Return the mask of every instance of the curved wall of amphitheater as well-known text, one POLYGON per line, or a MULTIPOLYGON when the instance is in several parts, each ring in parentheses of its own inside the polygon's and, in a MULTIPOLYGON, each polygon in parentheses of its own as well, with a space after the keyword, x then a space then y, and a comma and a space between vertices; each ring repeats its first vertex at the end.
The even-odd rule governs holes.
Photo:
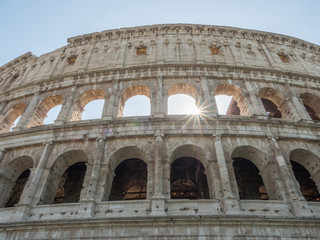
POLYGON ((296 38, 270 33, 228 27, 178 24, 174 25, 159 25, 111 30, 70 38, 67 45, 38 57, 29 52, 0 67, 0 239, 103 239, 107 238, 144 239, 318 239, 320 235, 320 150, 319 146, 320 88, 320 47, 296 38), (186 94, 192 96, 203 111, 199 116, 167 115, 168 97, 175 94, 186 94), (123 117, 124 102, 136 95, 145 95, 151 100, 151 116, 123 117), (101 119, 80 120, 85 105, 96 99, 105 99, 101 119), (233 96, 227 115, 218 115, 215 96, 221 94, 233 96), (44 125, 43 121, 50 108, 61 104, 62 108, 54 124, 44 125), (20 115, 17 125, 10 130, 14 122, 20 115))

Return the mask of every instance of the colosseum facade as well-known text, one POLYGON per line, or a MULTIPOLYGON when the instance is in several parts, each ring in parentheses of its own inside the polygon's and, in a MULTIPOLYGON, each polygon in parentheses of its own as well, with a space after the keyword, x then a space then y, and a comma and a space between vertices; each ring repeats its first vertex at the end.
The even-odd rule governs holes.
POLYGON ((229 27, 180 24, 147 26, 110 30, 69 38, 67 45, 38 57, 29 52, 0 67, 0 239, 244 239, 320 239, 320 221, 320 47, 302 40, 278 34, 229 27), (200 115, 168 115, 168 98, 176 94, 185 94, 194 98, 201 111, 200 115), (145 95, 150 101, 150 116, 124 117, 123 112, 126 101, 135 95, 145 95), (97 99, 104 100, 101 119, 82 120, 82 113, 86 104, 97 99), (233 96, 226 116, 217 113, 216 95, 233 96), (63 105, 54 124, 42 124, 49 110, 58 105, 63 105))

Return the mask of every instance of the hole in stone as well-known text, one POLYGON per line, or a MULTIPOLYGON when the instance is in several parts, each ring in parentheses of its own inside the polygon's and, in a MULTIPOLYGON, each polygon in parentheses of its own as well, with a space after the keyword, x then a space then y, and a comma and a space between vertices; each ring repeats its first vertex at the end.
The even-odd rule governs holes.
POLYGON ((139 47, 136 49, 136 53, 138 56, 142 55, 146 55, 147 53, 147 47, 139 47))

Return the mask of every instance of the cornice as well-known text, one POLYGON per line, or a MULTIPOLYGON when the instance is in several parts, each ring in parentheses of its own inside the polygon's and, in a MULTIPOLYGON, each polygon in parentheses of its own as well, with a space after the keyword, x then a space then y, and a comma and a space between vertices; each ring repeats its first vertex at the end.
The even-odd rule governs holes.
POLYGON ((109 40, 124 39, 128 39, 132 37, 156 36, 167 34, 174 34, 189 35, 193 36, 197 35, 212 36, 237 37, 239 38, 256 40, 260 42, 267 42, 284 45, 289 44, 293 46, 316 54, 320 54, 320 46, 297 38, 285 35, 262 31, 239 28, 224 26, 209 25, 189 24, 161 24, 159 25, 154 25, 125 28, 115 29, 81 35, 69 38, 67 40, 71 47, 109 40))

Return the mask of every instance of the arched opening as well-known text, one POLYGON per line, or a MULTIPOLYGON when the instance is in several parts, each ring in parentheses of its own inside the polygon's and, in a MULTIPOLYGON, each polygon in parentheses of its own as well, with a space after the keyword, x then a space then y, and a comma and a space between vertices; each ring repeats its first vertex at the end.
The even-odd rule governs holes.
POLYGON ((18 121, 25 109, 26 108, 26 104, 24 103, 20 103, 16 104, 7 111, 3 120, 0 125, 0 133, 7 132, 13 128, 14 126, 18 121))
POLYGON ((151 105, 150 102, 150 98, 144 95, 138 95, 130 98, 125 102, 125 105, 123 111, 123 115, 124 117, 135 116, 149 116, 150 114, 151 105))
POLYGON ((209 192, 207 180, 205 173, 205 170, 201 162, 196 159, 188 157, 184 157, 175 160, 171 166, 170 181, 171 195, 171 199, 209 199, 209 192))
POLYGON ((188 115, 193 114, 198 114, 200 113, 199 104, 199 96, 198 92, 196 88, 190 84, 182 83, 177 83, 179 84, 175 84, 169 88, 168 93, 168 113, 169 115, 176 114, 186 114, 188 115))
POLYGON ((30 174, 30 170, 28 169, 21 174, 15 182, 15 184, 12 190, 8 200, 5 207, 14 207, 15 205, 15 204, 19 203, 21 195, 28 180, 30 174))
POLYGON ((259 92, 262 103, 269 118, 275 118, 294 119, 294 115, 287 102, 284 96, 278 91, 274 89, 270 88, 262 88, 259 92))
POLYGON ((87 159, 86 155, 83 151, 79 150, 72 150, 62 154, 57 158, 52 166, 38 204, 66 203, 78 202, 80 198, 82 187, 86 172, 86 167, 87 159))
POLYGON ((114 171, 115 175, 113 179, 110 196, 109 197, 109 201, 124 200, 137 200, 146 199, 147 181, 147 165, 140 159, 133 158, 125 160, 118 165, 114 171))
POLYGON ((23 191, 30 174, 30 169, 33 165, 33 161, 31 157, 26 156, 22 156, 15 159, 11 161, 5 166, 0 170, 0 207, 12 207, 19 202, 23 191))
POLYGON ((77 100, 70 118, 70 121, 76 121, 93 119, 97 119, 101 118, 103 110, 103 108, 105 100, 105 93, 104 91, 99 89, 94 89, 96 90, 89 90, 83 93, 80 97, 78 101, 77 100))
POLYGON ((300 95, 300 98, 307 112, 311 118, 311 119, 316 121, 320 121, 320 98, 312 94, 308 93, 305 93, 300 95))
POLYGON ((320 201, 319 191, 320 189, 320 180, 319 176, 320 168, 319 169, 320 164, 320 160, 318 156, 311 152, 307 150, 303 149, 296 149, 291 151, 289 157, 292 166, 292 170, 295 177, 300 186, 301 193, 307 201, 320 201))
POLYGON ((120 99, 120 102, 118 115, 119 117, 128 116, 141 116, 150 115, 151 103, 151 96, 150 89, 147 87, 143 85, 133 85, 135 86, 128 87, 123 93, 120 99))
POLYGON ((290 161, 292 166, 292 169, 296 179, 298 182, 300 186, 300 190, 302 194, 307 201, 315 201, 320 202, 320 195, 315 183, 311 178, 311 176, 307 169, 305 168, 300 164, 294 161, 290 161))
POLYGON ((44 124, 44 120, 46 119, 45 123, 48 124, 53 123, 56 119, 60 111, 61 107, 58 106, 61 105, 63 101, 63 97, 59 95, 53 95, 48 97, 40 103, 40 105, 36 108, 34 113, 28 125, 28 127, 30 127, 39 126, 44 124), (49 116, 49 111, 50 111, 50 115, 49 116), (47 117, 51 116, 50 117, 50 118, 47 117))
POLYGON ((194 98, 188 95, 184 94, 177 94, 170 96, 168 99, 168 114, 171 115, 178 114, 176 115, 185 114, 189 115, 194 114, 199 114, 199 109, 196 104, 194 98))
POLYGON ((281 113, 278 109, 277 105, 275 104, 271 101, 267 99, 263 98, 261 98, 262 103, 268 116, 268 117, 273 118, 282 118, 282 114, 281 113))
POLYGON ((171 166, 170 177, 170 194, 172 199, 209 199, 210 195, 208 186, 207 177, 205 174, 205 169, 203 165, 205 162, 206 157, 201 147, 194 145, 188 144, 177 147, 172 153, 170 157, 171 166))
POLYGON ((217 104, 218 112, 221 115, 239 115, 246 116, 250 115, 250 113, 242 91, 238 87, 228 84, 223 84, 216 86, 214 90, 216 103, 217 104))
POLYGON ((268 198, 267 192, 262 179, 260 175, 259 174, 259 169, 250 161, 246 159, 242 158, 233 158, 234 162, 233 161, 233 166, 236 178, 239 194, 240 199, 256 199, 267 200, 268 198))
POLYGON ((54 198, 54 204, 63 203, 70 203, 79 202, 80 198, 80 192, 81 192, 84 179, 87 167, 85 162, 79 162, 72 165, 64 172, 58 185, 58 190, 57 188, 56 194, 54 198))
POLYGON ((277 180, 279 176, 278 175, 278 170, 276 164, 270 164, 269 161, 270 156, 258 149, 252 146, 244 145, 245 146, 240 146, 234 149, 230 157, 233 159, 233 169, 238 189, 240 199, 253 199, 268 200, 266 199, 275 200, 283 200, 284 196, 283 192, 279 190, 283 187, 281 182, 277 180))
POLYGON ((43 125, 53 124, 57 118, 61 110, 62 105, 60 105, 62 104, 58 105, 50 109, 46 115, 46 116, 43 121, 43 125))

